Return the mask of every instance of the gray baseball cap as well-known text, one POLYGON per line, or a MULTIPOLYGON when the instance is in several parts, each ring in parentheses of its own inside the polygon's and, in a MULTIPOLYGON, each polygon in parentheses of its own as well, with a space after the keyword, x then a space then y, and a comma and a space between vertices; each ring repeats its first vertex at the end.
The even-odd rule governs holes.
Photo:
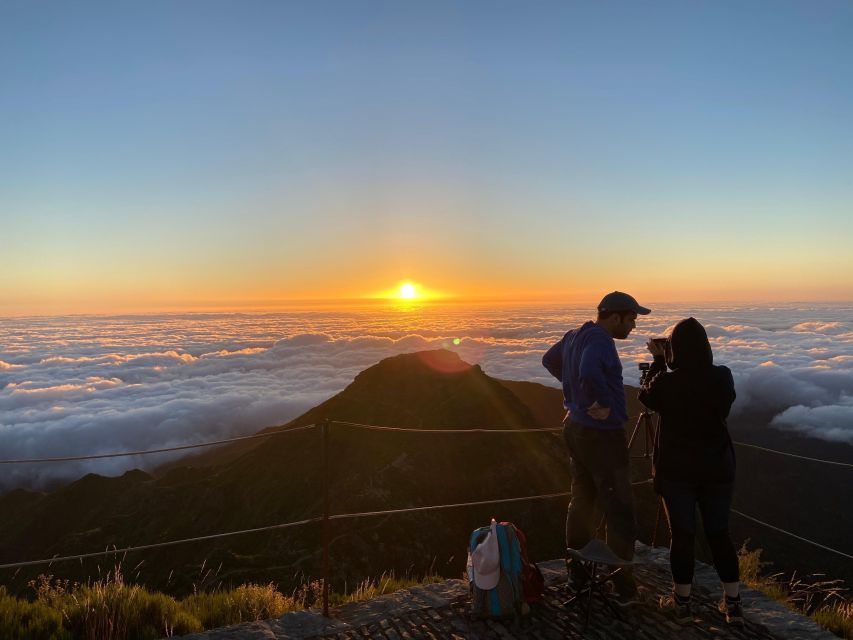
POLYGON ((650 314, 651 310, 642 306, 631 296, 623 292, 615 291, 605 295, 597 307, 599 311, 629 311, 637 313, 639 315, 645 315, 650 314))

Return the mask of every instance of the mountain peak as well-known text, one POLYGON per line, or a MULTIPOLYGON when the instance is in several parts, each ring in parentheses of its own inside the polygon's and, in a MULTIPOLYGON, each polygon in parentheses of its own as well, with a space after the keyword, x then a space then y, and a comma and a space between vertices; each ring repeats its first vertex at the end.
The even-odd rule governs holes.
POLYGON ((385 359, 358 374, 352 383, 340 393, 295 421, 304 423, 326 418, 366 423, 383 426, 465 428, 481 427, 514 428, 533 426, 534 420, 527 407, 510 391, 499 382, 485 374, 479 365, 472 365, 461 359, 457 353, 442 349, 396 355, 385 359))
POLYGON ((446 374, 457 374, 474 370, 483 373, 479 365, 472 365, 466 362, 455 352, 445 349, 435 349, 396 355, 384 359, 360 373, 356 379, 365 376, 384 375, 402 373, 406 375, 429 374, 441 375, 446 374))

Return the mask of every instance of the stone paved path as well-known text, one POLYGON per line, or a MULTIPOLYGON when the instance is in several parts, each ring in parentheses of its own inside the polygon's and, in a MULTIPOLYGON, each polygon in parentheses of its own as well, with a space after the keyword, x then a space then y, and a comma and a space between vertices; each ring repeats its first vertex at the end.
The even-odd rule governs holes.
POLYGON ((341 639, 403 640, 415 638, 485 640, 514 638, 536 640, 576 638, 627 640, 637 638, 655 639, 677 637, 684 640, 705 640, 711 638, 746 640, 826 640, 836 638, 805 617, 797 615, 755 591, 747 590, 743 593, 747 622, 743 628, 730 627, 716 608, 720 595, 718 579, 712 568, 702 565, 697 566, 694 595, 694 624, 679 626, 657 609, 657 597, 669 591, 668 551, 638 545, 636 574, 639 583, 647 588, 648 603, 623 610, 623 620, 616 620, 600 603, 594 602, 589 627, 583 631, 584 607, 565 608, 562 604, 570 595, 565 586, 565 569, 562 560, 540 563, 548 588, 545 602, 534 607, 522 623, 471 620, 468 614, 468 588, 462 580, 449 580, 439 584, 417 587, 364 602, 348 604, 333 610, 331 621, 313 611, 288 614, 279 619, 234 626, 183 637, 187 640, 273 640, 341 639))

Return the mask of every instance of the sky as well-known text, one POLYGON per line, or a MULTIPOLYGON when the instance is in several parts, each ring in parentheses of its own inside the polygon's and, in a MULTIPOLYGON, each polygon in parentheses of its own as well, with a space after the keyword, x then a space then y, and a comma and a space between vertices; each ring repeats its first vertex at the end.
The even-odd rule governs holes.
POLYGON ((370 298, 407 280, 445 300, 540 300, 585 303, 617 288, 649 301, 732 301, 853 300, 853 128, 853 5, 842 0, 749 2, 420 2, 338 1, 296 2, 153 1, 138 3, 3 0, 0 8, 0 316, 264 308, 370 298))
MULTIPOLYGON (((265 427, 284 424, 346 388, 360 372, 389 356, 446 347, 493 377, 560 386, 541 365, 542 354, 566 332, 591 317, 590 308, 528 305, 498 308, 491 306, 415 305, 378 312, 375 308, 267 313, 170 314, 166 315, 0 318, 0 457, 9 460, 135 451, 205 442, 254 433, 265 427)), ((778 306, 674 306, 653 308, 627 340, 617 341, 626 384, 638 385, 638 363, 651 360, 644 346, 649 337, 667 335, 677 321, 691 314, 706 326, 716 363, 731 367, 737 392, 733 415, 767 415, 771 423, 754 425, 853 445, 853 306, 795 304, 778 306)), ((53 482, 77 478, 90 471, 113 476, 133 468, 152 469, 180 452, 92 461, 0 466, 0 493, 14 487, 46 488, 53 482)), ((461 428, 489 427, 495 425, 469 424, 461 428)))

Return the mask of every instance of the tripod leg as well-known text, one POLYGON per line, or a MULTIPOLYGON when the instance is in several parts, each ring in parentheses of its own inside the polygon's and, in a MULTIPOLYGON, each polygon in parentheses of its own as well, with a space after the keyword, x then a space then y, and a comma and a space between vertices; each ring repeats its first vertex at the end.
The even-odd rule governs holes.
POLYGON ((645 453, 645 457, 649 457, 651 451, 654 443, 651 443, 651 435, 650 428, 651 416, 647 415, 644 415, 644 437, 645 453))
POLYGON ((628 441, 628 447, 629 457, 634 444, 638 435, 643 431, 643 454, 639 456, 633 456, 631 457, 651 458, 654 445, 656 429, 653 420, 653 414, 647 411, 643 411, 639 416, 628 441))
POLYGON ((639 431, 641 425, 642 413, 636 423, 629 438, 627 447, 629 454, 632 448, 639 431))

